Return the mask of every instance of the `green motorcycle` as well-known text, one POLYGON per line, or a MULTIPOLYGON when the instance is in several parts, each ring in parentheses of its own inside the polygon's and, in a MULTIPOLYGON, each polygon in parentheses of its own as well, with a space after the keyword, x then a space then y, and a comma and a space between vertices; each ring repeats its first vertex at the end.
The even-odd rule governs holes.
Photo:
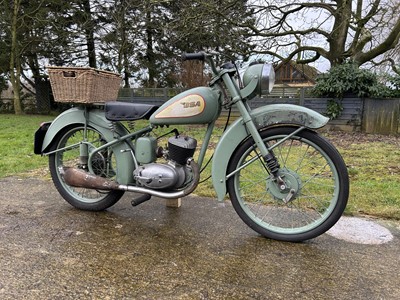
POLYGON ((75 207, 83 210, 100 211, 113 205, 128 191, 142 194, 131 203, 137 205, 155 196, 170 199, 183 197, 193 192, 199 183, 207 149, 222 108, 236 107, 241 115, 223 133, 217 144, 213 155, 211 172, 213 185, 219 201, 223 201, 227 193, 235 210, 243 221, 254 230, 265 237, 285 241, 297 242, 317 237, 333 226, 341 216, 346 206, 349 194, 349 181, 346 165, 335 147, 315 131, 327 124, 328 119, 316 112, 301 106, 282 104, 266 105, 253 110, 247 103, 257 95, 270 93, 274 83, 274 71, 272 66, 267 64, 257 64, 249 66, 241 77, 234 63, 226 63, 219 67, 215 65, 212 54, 202 53, 183 54, 183 59, 206 61, 214 74, 208 87, 199 87, 188 90, 172 98, 159 107, 153 105, 113 101, 105 103, 104 107, 88 106, 74 107, 62 113, 52 122, 42 124, 35 136, 35 153, 48 156, 51 175, 56 188, 65 200, 75 207), (193 159, 198 142, 190 136, 180 135, 177 130, 171 130, 166 149, 159 147, 154 132, 155 128, 181 124, 206 124, 204 137, 197 156, 197 162, 193 159), (148 125, 129 131, 123 123, 142 119, 149 120, 148 125))

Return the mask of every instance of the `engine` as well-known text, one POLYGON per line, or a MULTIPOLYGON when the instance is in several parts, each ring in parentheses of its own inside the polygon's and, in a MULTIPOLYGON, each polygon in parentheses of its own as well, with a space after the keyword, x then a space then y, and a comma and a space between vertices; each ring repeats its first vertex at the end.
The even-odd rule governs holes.
POLYGON ((153 189, 177 189, 182 187, 192 179, 193 173, 191 167, 187 164, 189 159, 193 157, 197 144, 196 140, 190 137, 184 136, 175 136, 168 139, 168 151, 163 150, 162 152, 163 156, 167 159, 167 163, 151 163, 145 164, 135 169, 133 175, 138 184, 145 187, 153 189))

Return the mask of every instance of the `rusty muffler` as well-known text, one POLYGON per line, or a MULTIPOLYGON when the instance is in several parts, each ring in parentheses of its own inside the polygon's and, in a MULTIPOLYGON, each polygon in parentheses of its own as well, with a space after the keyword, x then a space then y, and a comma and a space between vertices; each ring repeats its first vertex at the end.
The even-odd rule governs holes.
POLYGON ((105 190, 114 190, 119 189, 119 184, 115 182, 99 176, 91 174, 83 170, 69 167, 60 167, 60 172, 65 182, 69 185, 75 187, 94 189, 105 190))

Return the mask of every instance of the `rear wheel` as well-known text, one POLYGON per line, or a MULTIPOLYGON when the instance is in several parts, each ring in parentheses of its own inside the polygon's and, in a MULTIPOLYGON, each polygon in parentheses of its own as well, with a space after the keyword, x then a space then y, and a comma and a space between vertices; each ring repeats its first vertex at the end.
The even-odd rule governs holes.
MULTIPOLYGON (((86 135, 84 126, 79 124, 63 129, 56 137, 51 150, 66 149, 54 153, 49 156, 49 166, 53 182, 63 198, 74 207, 85 210, 100 211, 112 206, 121 198, 124 192, 117 190, 108 191, 73 187, 67 184, 62 177, 60 170, 65 167, 72 167, 88 171, 87 158, 81 156, 80 143, 85 140, 88 145, 88 152, 92 151, 96 148, 106 143, 101 133, 95 129, 90 127, 86 131, 86 135)), ((116 174, 116 165, 115 158, 112 151, 107 149, 95 154, 92 160, 92 172, 96 175, 106 178, 113 179, 116 174)))
POLYGON ((268 170, 256 147, 253 139, 249 138, 236 150, 230 162, 228 175, 237 170, 229 179, 227 187, 234 209, 246 224, 263 236, 278 240, 297 242, 313 238, 325 232, 338 221, 346 206, 349 192, 349 183, 346 165, 338 152, 329 142, 312 131, 304 130, 282 142, 283 139, 293 132, 297 128, 285 127, 277 127, 260 132, 262 138, 269 147, 274 147, 273 151, 280 165, 279 174, 285 184, 278 184, 268 170))

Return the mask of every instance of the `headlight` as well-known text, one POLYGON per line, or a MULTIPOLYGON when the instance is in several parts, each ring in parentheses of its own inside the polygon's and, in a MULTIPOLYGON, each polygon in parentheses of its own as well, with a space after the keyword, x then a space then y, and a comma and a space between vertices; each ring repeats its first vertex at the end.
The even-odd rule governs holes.
POLYGON ((262 95, 269 94, 272 90, 274 84, 275 78, 275 73, 272 64, 256 64, 249 67, 245 72, 243 76, 243 83, 246 90, 251 89, 248 96, 253 97, 256 95, 262 95))
POLYGON ((272 90, 274 85, 275 79, 275 74, 273 66, 270 64, 264 64, 262 69, 261 82, 261 95, 271 93, 272 90))

